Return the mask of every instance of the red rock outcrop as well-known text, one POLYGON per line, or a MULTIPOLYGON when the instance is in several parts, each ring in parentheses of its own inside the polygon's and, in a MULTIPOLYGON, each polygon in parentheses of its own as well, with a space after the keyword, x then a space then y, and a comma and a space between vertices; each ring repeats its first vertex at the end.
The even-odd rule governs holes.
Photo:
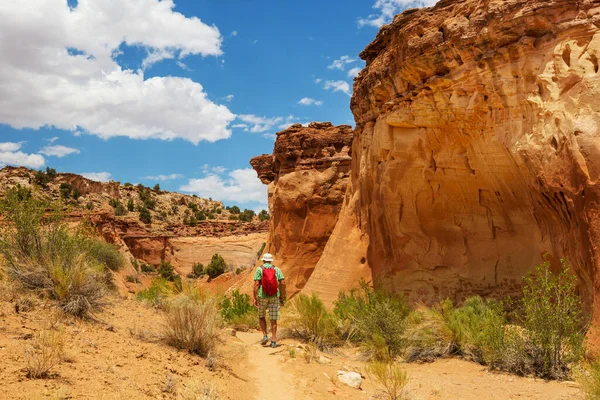
POLYGON ((264 184, 268 184, 269 206, 271 218, 270 223, 269 239, 266 249, 275 256, 276 264, 282 268, 288 283, 288 291, 291 295, 302 289, 317 263, 330 236, 337 222, 350 174, 351 162, 350 154, 353 137, 352 127, 345 125, 335 127, 330 123, 319 123, 313 122, 307 127, 298 124, 278 133, 273 154, 256 157, 251 160, 251 164, 264 184))
POLYGON ((594 325, 600 324, 600 74, 600 0, 442 0, 433 8, 406 11, 381 29, 375 40, 360 54, 367 64, 355 81, 351 106, 357 124, 352 155, 352 179, 337 226, 307 286, 330 300, 347 284, 326 273, 328 268, 355 270, 363 268, 359 256, 370 266, 375 282, 389 289, 403 293, 411 299, 430 302, 447 297, 459 301, 474 294, 502 297, 520 292, 521 278, 540 262, 544 253, 569 260, 579 278, 581 294, 588 306, 594 305, 594 325))

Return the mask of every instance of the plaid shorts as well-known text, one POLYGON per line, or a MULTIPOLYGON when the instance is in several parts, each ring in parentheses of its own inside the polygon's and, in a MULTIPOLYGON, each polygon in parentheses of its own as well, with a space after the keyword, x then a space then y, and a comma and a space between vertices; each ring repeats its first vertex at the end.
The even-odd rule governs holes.
POLYGON ((258 314, 259 318, 265 318, 267 308, 269 311, 269 319, 275 321, 280 319, 280 304, 279 297, 274 296, 272 297, 262 298, 258 298, 259 307, 258 308, 258 314))

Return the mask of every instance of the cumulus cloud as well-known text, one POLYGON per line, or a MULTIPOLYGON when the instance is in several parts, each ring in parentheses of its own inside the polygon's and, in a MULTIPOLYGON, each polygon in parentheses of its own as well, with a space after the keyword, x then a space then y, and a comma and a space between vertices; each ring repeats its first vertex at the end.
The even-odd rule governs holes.
POLYGON ((103 182, 107 182, 111 179, 111 174, 107 172, 90 172, 86 173, 81 173, 80 175, 86 178, 94 181, 103 182))
POLYGON ((196 179, 190 179, 188 183, 180 187, 180 191, 197 194, 200 197, 217 199, 221 201, 229 201, 243 204, 251 202, 256 202, 267 205, 267 187, 261 183, 253 169, 249 168, 247 169, 239 169, 231 171, 225 179, 217 174, 208 174, 204 178, 196 179))
POLYGON ((204 174, 212 174, 210 173, 222 174, 226 172, 228 168, 221 166, 211 166, 208 164, 203 164, 202 169, 204 174))
POLYGON ((310 105, 321 106, 323 103, 323 101, 313 99, 311 98, 305 97, 298 101, 298 104, 306 106, 312 106, 310 105))
POLYGON ((159 181, 164 182, 183 178, 184 176, 181 174, 168 174, 170 175, 166 175, 148 176, 142 178, 142 179, 154 181, 159 181))
POLYGON ((340 58, 341 59, 334 60, 332 64, 326 68, 334 70, 332 69, 344 70, 346 65, 349 64, 356 62, 357 60, 352 58, 349 56, 345 55, 340 58))
POLYGON ((318 84, 323 81, 322 80, 321 78, 316 78, 315 80, 314 78, 314 83, 317 84, 318 84))
POLYGON ((78 154, 81 152, 77 149, 68 147, 60 145, 54 145, 52 146, 46 146, 42 148, 39 152, 40 153, 47 156, 52 156, 62 158, 68 155, 74 154, 78 154))
POLYGON ((228 102, 230 102, 234 99, 234 95, 232 94, 225 96, 224 99, 225 100, 228 102))
POLYGON ((348 76, 349 78, 353 78, 355 77, 361 72, 362 68, 358 67, 355 67, 348 71, 348 76))
POLYGON ((409 8, 422 7, 429 7, 435 5, 439 0, 377 0, 373 7, 376 11, 376 13, 372 14, 365 18, 358 18, 358 24, 360 27, 367 26, 371 26, 377 28, 389 23, 393 20, 394 16, 409 8))
POLYGON ((21 151, 22 143, 6 142, 0 144, 0 167, 8 165, 28 167, 28 168, 37 169, 45 165, 45 161, 44 157, 38 154, 27 154, 21 151))
POLYGON ((337 80, 339 81, 333 81, 329 80, 325 82, 324 89, 327 90, 332 90, 335 92, 342 92, 348 94, 346 95, 350 95, 350 85, 345 81, 337 80))
POLYGON ((116 7, 114 0, 79 0, 76 7, 70 8, 65 0, 32 0, 25 2, 13 1, 0 1, 0 55, 0 122, 16 128, 39 128, 47 125, 75 132, 77 128, 105 139, 116 136, 125 136, 135 139, 170 139, 181 138, 196 144, 202 140, 213 141, 230 137, 229 124, 235 117, 226 106, 214 104, 207 96, 201 84, 186 78, 157 76, 146 79, 143 70, 134 71, 122 68, 116 60, 122 45, 134 46, 147 50, 147 56, 142 65, 146 67, 168 58, 181 60, 190 55, 221 56, 222 36, 217 28, 206 24, 196 17, 188 18, 174 10, 173 0, 152 0, 120 1, 116 7))
POLYGON ((237 124, 232 127, 242 128, 246 131, 256 133, 261 133, 266 132, 276 127, 280 129, 284 129, 296 122, 299 119, 291 115, 286 117, 263 117, 250 114, 237 115, 238 119, 244 122, 244 124, 237 124))

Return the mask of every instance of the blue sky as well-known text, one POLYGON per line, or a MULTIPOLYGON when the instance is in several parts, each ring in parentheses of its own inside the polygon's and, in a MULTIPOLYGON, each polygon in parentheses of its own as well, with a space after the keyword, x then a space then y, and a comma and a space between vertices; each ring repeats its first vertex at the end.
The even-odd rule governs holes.
POLYGON ((249 166, 250 157, 273 151, 274 134, 291 123, 321 121, 354 125, 349 103, 353 77, 364 65, 357 55, 375 36, 380 26, 408 6, 432 5, 435 1, 390 0, 300 1, 262 0, 78 0, 7 0, 0 2, 0 134, 0 165, 23 165, 32 168, 55 167, 58 171, 81 173, 95 179, 159 185, 165 189, 192 193, 253 209, 266 208, 266 190, 249 166))

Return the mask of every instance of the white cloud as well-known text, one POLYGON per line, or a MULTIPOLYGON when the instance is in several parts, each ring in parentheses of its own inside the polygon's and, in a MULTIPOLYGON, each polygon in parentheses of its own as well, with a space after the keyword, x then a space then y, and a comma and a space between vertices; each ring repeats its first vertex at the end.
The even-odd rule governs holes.
POLYGON ((58 137, 53 137, 47 140, 50 144, 52 144, 61 138, 58 137))
POLYGON ((88 179, 95 181, 103 182, 107 182, 111 179, 111 174, 107 172, 91 172, 87 173, 81 173, 80 175, 88 179))
POLYGON ((146 49, 148 56, 142 65, 147 66, 166 58, 182 59, 190 55, 221 56, 222 36, 217 28, 204 23, 196 17, 188 18, 173 10, 174 4, 171 0, 141 0, 116 2, 112 0, 79 0, 77 7, 70 10, 65 0, 30 0, 26 2, 12 1, 0 1, 0 55, 0 122, 19 128, 38 128, 48 126, 74 131, 79 127, 86 133, 94 134, 102 138, 125 136, 135 139, 169 139, 181 138, 196 144, 202 140, 213 141, 230 137, 229 124, 235 117, 226 106, 214 104, 207 96, 201 84, 186 78, 157 76, 146 79, 142 70, 135 71, 121 68, 116 59, 122 44, 146 49))
POLYGON ((234 37, 238 36, 238 32, 236 31, 232 31, 231 34, 232 37, 234 37))
POLYGON ((171 175, 166 175, 148 176, 141 178, 145 180, 158 181, 164 182, 183 178, 184 176, 181 174, 169 174, 171 175))
POLYGON ((323 103, 323 101, 317 100, 310 98, 306 97, 297 102, 299 103, 298 104, 306 106, 312 106, 310 105, 321 106, 323 103))
POLYGON ((357 60, 352 58, 349 56, 345 55, 340 58, 341 59, 334 60, 332 64, 327 67, 329 69, 338 69, 343 71, 345 69, 345 65, 353 63, 357 61, 357 60))
POLYGON ((194 193, 201 197, 207 198, 209 197, 223 201, 229 201, 243 204, 251 202, 256 202, 267 205, 267 187, 260 182, 253 168, 232 170, 225 179, 215 174, 208 174, 204 178, 196 179, 190 179, 188 183, 180 187, 180 190, 189 193, 194 193))
POLYGON ((227 102, 231 102, 234 98, 234 96, 235 95, 231 94, 224 97, 224 98, 227 102))
POLYGON ((332 91, 337 92, 339 91, 347 94, 350 95, 350 86, 348 82, 339 80, 340 81, 331 81, 329 80, 325 82, 324 89, 329 90, 334 90, 332 91))
POLYGON ((348 76, 349 78, 353 78, 355 77, 361 72, 362 68, 358 67, 355 67, 348 71, 348 76))
POLYGON ((2 143, 0 143, 0 152, 14 152, 20 150, 22 146, 22 143, 6 142, 2 143))
POLYGON ((74 154, 78 154, 81 152, 77 149, 68 147, 60 145, 54 145, 52 146, 46 146, 42 148, 39 152, 40 153, 47 156, 52 156, 62 158, 68 155, 74 154))
POLYGON ((221 166, 210 166, 209 164, 205 164, 202 166, 202 170, 205 175, 212 174, 222 174, 226 172, 228 168, 221 166))
POLYGON ((321 78, 316 78, 315 80, 314 78, 314 83, 317 84, 318 84, 323 81, 322 80, 321 78))
POLYGON ((250 126, 247 124, 242 123, 240 124, 236 124, 232 125, 232 128, 245 129, 246 129, 250 126))
POLYGON ((285 117, 264 117, 253 115, 246 115, 238 115, 237 118, 248 125, 243 130, 255 133, 262 133, 270 130, 277 126, 280 129, 284 129, 292 124, 299 119, 292 115, 285 117))
POLYGON ((0 166, 10 165, 28 167, 28 168, 37 169, 45 165, 45 161, 44 157, 38 154, 27 154, 19 150, 21 149, 22 143, 5 142, 0 144, 0 166))
POLYGON ((365 18, 359 18, 358 23, 359 27, 368 26, 379 28, 383 25, 389 23, 393 20, 394 16, 409 8, 422 7, 429 7, 435 5, 438 0, 377 0, 373 7, 378 13, 372 14, 365 18))

